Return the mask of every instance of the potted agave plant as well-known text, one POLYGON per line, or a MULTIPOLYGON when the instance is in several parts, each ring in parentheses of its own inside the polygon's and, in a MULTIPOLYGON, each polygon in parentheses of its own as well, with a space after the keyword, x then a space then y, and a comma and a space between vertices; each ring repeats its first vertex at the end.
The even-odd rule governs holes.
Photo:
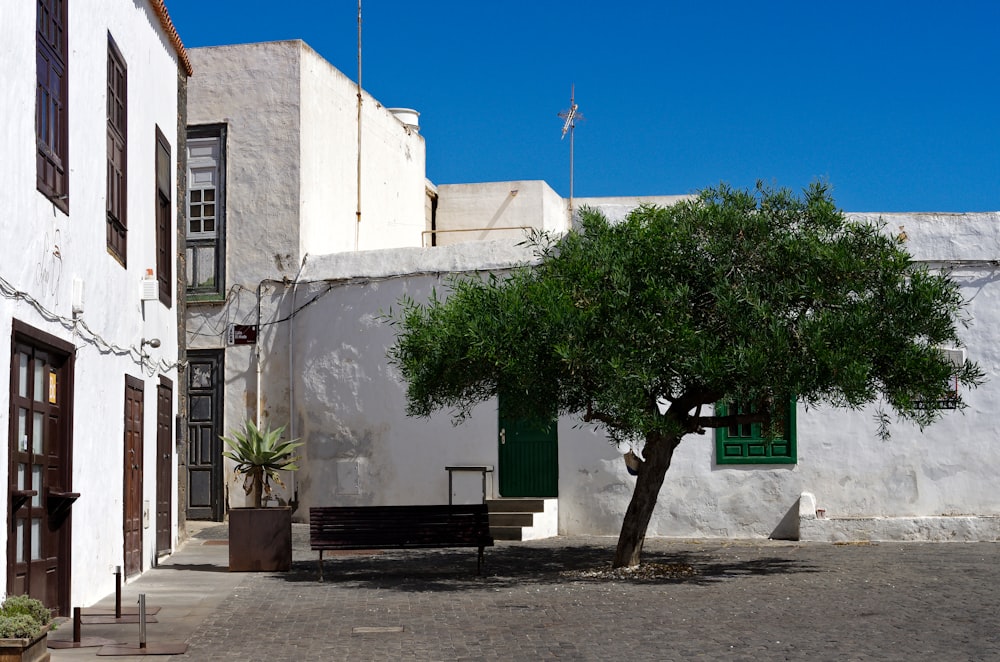
POLYGON ((233 431, 229 437, 221 437, 229 450, 222 452, 225 457, 235 462, 236 476, 243 475, 243 489, 252 499, 252 507, 230 509, 229 517, 229 571, 288 571, 291 566, 291 508, 287 506, 265 507, 272 494, 271 481, 283 487, 278 471, 296 471, 298 467, 294 451, 303 444, 296 440, 282 441, 283 426, 273 430, 258 427, 249 419, 241 430, 233 431))
POLYGON ((47 648, 47 634, 51 626, 51 612, 41 601, 23 595, 7 597, 0 606, 0 662, 46 662, 51 658, 47 648))

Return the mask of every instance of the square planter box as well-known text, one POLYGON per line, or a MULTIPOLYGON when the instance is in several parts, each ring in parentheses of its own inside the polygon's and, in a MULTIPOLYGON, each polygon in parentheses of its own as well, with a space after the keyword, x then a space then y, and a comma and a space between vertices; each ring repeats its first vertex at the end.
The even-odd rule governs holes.
POLYGON ((47 646, 47 636, 51 623, 45 629, 41 635, 34 639, 0 639, 0 662, 49 662, 50 656, 47 646))
POLYGON ((291 567, 292 552, 291 537, 291 507, 273 507, 269 508, 233 508, 229 514, 229 571, 288 571, 291 567))

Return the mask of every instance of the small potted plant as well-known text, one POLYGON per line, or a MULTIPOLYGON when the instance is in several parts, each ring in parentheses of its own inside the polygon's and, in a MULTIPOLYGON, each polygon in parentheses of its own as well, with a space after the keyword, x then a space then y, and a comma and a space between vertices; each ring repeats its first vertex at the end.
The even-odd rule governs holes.
POLYGON ((272 430, 259 428, 249 419, 241 430, 232 432, 230 436, 221 438, 229 449, 222 454, 235 463, 235 473, 244 477, 243 490, 252 497, 253 507, 231 509, 229 515, 229 535, 230 571, 288 571, 291 566, 291 508, 287 506, 265 507, 265 503, 272 494, 271 481, 283 487, 278 471, 296 471, 298 467, 294 450, 303 444, 297 440, 281 441, 285 426, 272 430))
POLYGON ((47 647, 47 634, 51 626, 51 612, 41 601, 24 595, 7 597, 0 606, 0 662, 45 662, 50 659, 47 647))

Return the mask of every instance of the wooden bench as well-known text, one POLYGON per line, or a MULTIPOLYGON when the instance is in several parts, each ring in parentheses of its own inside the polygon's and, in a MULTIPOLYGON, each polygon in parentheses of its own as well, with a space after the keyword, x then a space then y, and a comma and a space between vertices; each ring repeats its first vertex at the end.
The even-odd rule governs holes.
POLYGON ((471 547, 478 548, 477 574, 481 574, 485 546, 493 546, 494 542, 490 532, 487 506, 483 504, 464 505, 418 505, 350 507, 310 507, 310 542, 312 550, 319 550, 319 580, 323 581, 323 551, 328 550, 343 550, 471 547))

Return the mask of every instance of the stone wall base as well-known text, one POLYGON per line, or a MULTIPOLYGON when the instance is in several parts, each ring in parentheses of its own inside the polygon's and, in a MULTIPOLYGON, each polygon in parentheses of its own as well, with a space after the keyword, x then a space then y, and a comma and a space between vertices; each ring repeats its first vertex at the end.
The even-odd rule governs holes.
POLYGON ((1000 542, 1000 516, 984 516, 970 515, 948 516, 898 517, 827 517, 822 511, 817 511, 815 497, 809 493, 801 493, 799 504, 799 540, 824 542, 901 541, 945 542, 1000 542))

